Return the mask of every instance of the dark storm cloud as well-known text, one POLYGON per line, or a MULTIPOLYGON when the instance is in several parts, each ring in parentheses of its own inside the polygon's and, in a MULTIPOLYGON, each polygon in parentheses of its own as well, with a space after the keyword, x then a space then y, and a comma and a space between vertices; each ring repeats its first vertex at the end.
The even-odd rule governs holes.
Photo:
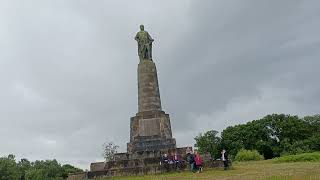
POLYGON ((146 29, 154 39, 154 59, 157 65, 161 96, 164 110, 171 115, 173 133, 179 145, 193 145, 193 136, 210 129, 221 130, 227 126, 248 121, 275 112, 303 115, 319 113, 320 87, 317 82, 319 75, 320 40, 319 5, 317 1, 201 1, 83 1, 38 1, 31 3, 12 1, 2 1, 0 8, 0 79, 1 83, 0 88, 0 151, 2 155, 13 153, 20 157, 35 159, 53 158, 86 167, 93 161, 100 160, 102 142, 113 140, 124 150, 129 137, 129 118, 137 112, 137 94, 136 69, 138 61, 135 42, 133 38, 140 24, 144 22, 146 29))

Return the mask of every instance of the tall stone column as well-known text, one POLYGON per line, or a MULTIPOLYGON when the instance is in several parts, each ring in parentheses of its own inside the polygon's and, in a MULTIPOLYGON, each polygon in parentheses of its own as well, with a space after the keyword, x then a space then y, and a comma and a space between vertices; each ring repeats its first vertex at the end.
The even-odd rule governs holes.
POLYGON ((138 68, 138 110, 139 112, 152 111, 152 110, 157 111, 161 111, 161 103, 159 89, 156 66, 154 62, 150 60, 144 60, 139 63, 138 68))
POLYGON ((145 59, 139 62, 138 69, 138 112, 135 116, 131 118, 130 123, 130 141, 127 145, 128 152, 130 153, 142 151, 158 151, 176 148, 176 142, 172 135, 170 119, 169 115, 162 111, 157 72, 156 65, 151 59, 145 59))

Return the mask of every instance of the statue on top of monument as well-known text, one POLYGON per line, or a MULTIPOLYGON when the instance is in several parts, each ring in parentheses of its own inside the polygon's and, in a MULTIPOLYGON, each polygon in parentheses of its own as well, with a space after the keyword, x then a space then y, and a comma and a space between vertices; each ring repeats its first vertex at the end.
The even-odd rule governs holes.
POLYGON ((152 42, 155 40, 151 38, 151 37, 147 31, 144 31, 144 25, 140 25, 140 31, 136 34, 135 39, 138 43, 138 53, 140 60, 141 61, 145 59, 152 60, 152 42))

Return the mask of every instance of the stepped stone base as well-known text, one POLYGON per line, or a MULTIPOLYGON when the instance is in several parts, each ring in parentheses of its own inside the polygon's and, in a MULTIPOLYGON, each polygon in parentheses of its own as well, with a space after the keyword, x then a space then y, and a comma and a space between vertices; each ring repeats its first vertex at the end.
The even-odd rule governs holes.
POLYGON ((137 116, 132 117, 130 123, 130 141, 127 145, 127 149, 128 153, 131 153, 141 151, 158 151, 176 148, 176 142, 174 138, 172 138, 171 126, 170 121, 169 115, 164 112, 165 111, 161 111, 155 110, 157 111, 150 111, 140 112, 135 115, 137 116))
POLYGON ((161 156, 165 153, 171 155, 178 154, 182 156, 180 157, 186 158, 186 153, 193 149, 191 147, 185 147, 181 148, 168 149, 164 151, 143 151, 131 153, 117 153, 114 157, 114 161, 104 162, 99 162, 91 163, 89 172, 85 172, 81 173, 71 174, 68 176, 68 180, 84 180, 98 178, 102 177, 125 176, 139 175, 156 174, 162 173, 168 171, 161 166, 160 165, 160 160, 161 156))
MULTIPOLYGON (((81 173, 69 174, 68 180, 85 180, 105 177, 124 176, 138 176, 156 174, 173 171, 177 171, 175 164, 165 166, 160 164, 160 157, 165 153, 169 155, 169 156, 173 156, 175 153, 181 155, 182 159, 184 160, 182 165, 179 170, 182 171, 189 171, 190 169, 189 163, 186 162, 186 155, 193 147, 184 147, 182 148, 169 149, 166 151, 147 151, 131 153, 119 153, 115 155, 114 161, 105 162, 101 162, 91 163, 90 167, 90 171, 81 173)), ((203 163, 203 168, 223 168, 223 161, 215 161, 210 158, 210 155, 202 155, 203 163)), ((231 165, 231 161, 229 164, 231 165)))

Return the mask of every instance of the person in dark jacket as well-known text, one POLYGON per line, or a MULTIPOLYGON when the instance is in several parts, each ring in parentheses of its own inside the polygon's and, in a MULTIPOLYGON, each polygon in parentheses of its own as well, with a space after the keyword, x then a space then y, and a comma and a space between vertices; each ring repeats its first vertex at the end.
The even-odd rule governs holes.
POLYGON ((160 164, 163 168, 164 166, 165 172, 167 172, 169 171, 169 158, 167 154, 165 154, 161 156, 160 164))
POLYGON ((196 169, 195 164, 195 158, 193 152, 189 152, 187 155, 187 161, 189 162, 190 166, 190 168, 191 172, 195 172, 196 169))
POLYGON ((229 160, 228 159, 228 155, 225 149, 223 149, 221 153, 222 157, 221 155, 221 160, 223 161, 224 165, 224 170, 227 170, 229 166, 228 162, 229 160))

